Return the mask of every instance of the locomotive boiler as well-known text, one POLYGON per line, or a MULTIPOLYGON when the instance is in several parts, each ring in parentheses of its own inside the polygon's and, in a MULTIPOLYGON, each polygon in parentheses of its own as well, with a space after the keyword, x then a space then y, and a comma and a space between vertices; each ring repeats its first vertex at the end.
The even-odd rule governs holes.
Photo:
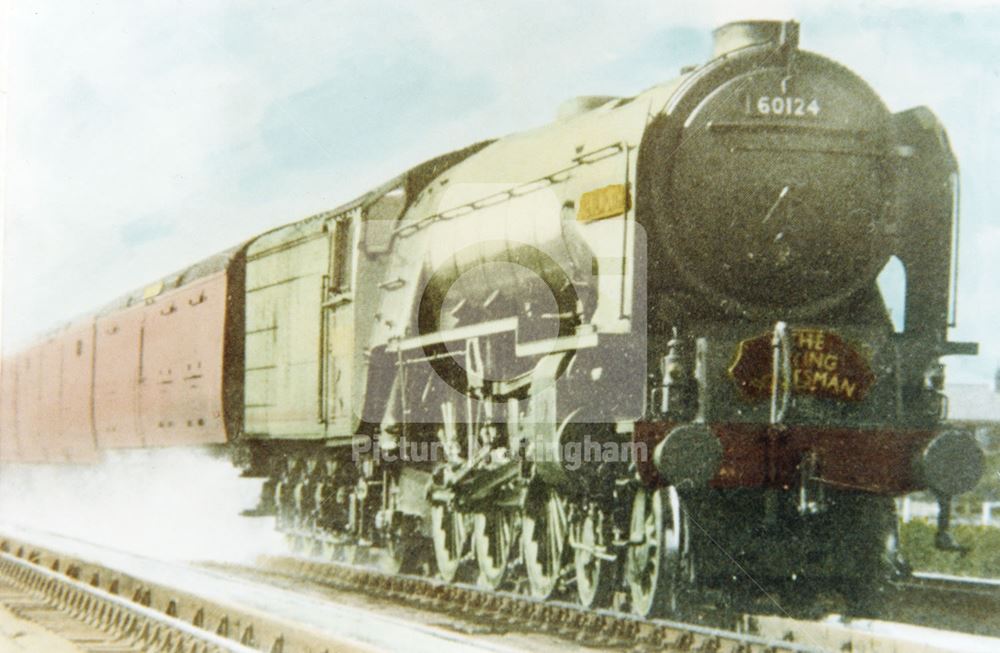
MULTIPOLYGON (((125 416, 164 444, 179 413, 205 444, 221 440, 247 474, 266 478, 261 505, 299 547, 338 557, 383 551, 397 569, 439 574, 445 581, 475 580, 491 588, 522 587, 540 599, 571 592, 585 606, 606 606, 617 598, 642 616, 669 613, 694 589, 769 584, 809 589, 835 587, 862 602, 906 569, 897 552, 894 496, 928 488, 942 499, 940 546, 952 546, 947 530, 949 498, 972 488, 982 474, 982 454, 971 435, 946 426, 941 356, 976 353, 975 344, 949 342, 958 168, 942 126, 926 107, 893 113, 857 74, 799 46, 797 22, 746 21, 719 27, 710 60, 633 97, 585 97, 565 103, 555 123, 440 156, 335 209, 267 232, 222 257, 229 292, 202 333, 206 346, 187 351, 175 367, 211 359, 198 406, 213 419, 193 423, 192 401, 164 399, 151 420, 145 400, 127 402, 90 390, 99 414, 125 416), (904 322, 896 329, 876 278, 894 257, 905 270, 904 322)), ((117 393, 147 397, 143 322, 199 305, 183 276, 134 300, 146 312, 134 328, 137 370, 125 369, 117 393)), ((15 402, 5 402, 4 437, 26 433, 15 402)), ((107 437, 99 448, 137 445, 128 438, 107 437)), ((4 369, 5 397, 19 390, 4 369)), ((104 361, 99 330, 92 364, 104 361)), ((110 325, 106 311, 89 328, 110 325)))

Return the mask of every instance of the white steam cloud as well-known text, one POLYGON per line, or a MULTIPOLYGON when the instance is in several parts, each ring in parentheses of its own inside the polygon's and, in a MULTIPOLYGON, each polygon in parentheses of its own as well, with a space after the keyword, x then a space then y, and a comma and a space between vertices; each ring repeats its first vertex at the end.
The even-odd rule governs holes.
POLYGON ((163 449, 159 450, 107 452, 104 462, 91 466, 45 465, 6 465, 0 469, 0 530, 8 531, 17 527, 54 533, 162 560, 250 563, 259 555, 286 552, 283 537, 274 530, 274 518, 244 518, 240 512, 255 507, 263 480, 242 478, 227 460, 196 450, 163 449))

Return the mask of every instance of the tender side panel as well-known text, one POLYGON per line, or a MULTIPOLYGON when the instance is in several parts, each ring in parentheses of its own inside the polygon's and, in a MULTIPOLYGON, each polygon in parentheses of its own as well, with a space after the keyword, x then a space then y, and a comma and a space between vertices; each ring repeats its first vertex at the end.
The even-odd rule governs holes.
POLYGON ((326 348, 328 357, 325 370, 326 384, 324 391, 326 406, 326 418, 332 431, 331 435, 351 435, 353 427, 353 372, 355 343, 354 318, 354 305, 344 304, 328 314, 326 324, 326 348))
POLYGON ((0 365, 0 462, 12 462, 21 460, 20 445, 17 429, 17 396, 20 356, 11 356, 3 359, 0 365))
POLYGON ((320 399, 321 302, 327 268, 329 240, 321 224, 309 225, 296 224, 261 238, 248 249, 246 275, 246 309, 245 432, 249 437, 308 438, 324 438, 325 430, 320 399))
POLYGON ((94 323, 92 318, 69 327, 59 338, 59 397, 58 410, 52 410, 58 417, 58 439, 50 450, 63 460, 69 462, 93 462, 98 458, 93 428, 92 409, 94 347, 94 323))
POLYGON ((145 307, 140 305, 96 319, 96 351, 94 378, 94 420, 98 446, 103 448, 141 447, 145 444, 140 428, 137 393, 143 334, 143 316, 145 307))
POLYGON ((226 442, 226 435, 223 417, 223 349, 227 283, 225 271, 221 271, 182 288, 161 295, 145 307, 142 339, 139 393, 139 410, 141 426, 146 446, 198 445, 226 442))

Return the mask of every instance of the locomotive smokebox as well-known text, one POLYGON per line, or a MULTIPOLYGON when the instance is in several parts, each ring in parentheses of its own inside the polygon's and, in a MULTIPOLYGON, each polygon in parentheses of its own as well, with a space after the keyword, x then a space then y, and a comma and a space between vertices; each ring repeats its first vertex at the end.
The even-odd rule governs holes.
POLYGON ((728 314, 771 322, 776 313, 788 319, 810 320, 869 290, 893 252, 894 217, 887 199, 894 196, 891 114, 876 93, 856 75, 819 56, 798 49, 798 24, 793 22, 751 21, 727 24, 715 31, 715 60, 694 71, 645 135, 639 161, 637 213, 650 238, 650 252, 659 251, 670 272, 650 279, 651 284, 662 283, 662 292, 673 292, 681 285, 698 296, 701 307, 714 306, 728 314))
POLYGON ((799 25, 796 21, 786 22, 757 20, 759 21, 739 21, 726 24, 713 31, 713 58, 747 47, 766 44, 783 45, 793 48, 798 47, 799 25))
POLYGON ((947 431, 935 437, 922 451, 916 463, 918 475, 931 490, 946 497, 954 496, 972 490, 984 473, 985 465, 984 453, 970 433, 962 431, 947 431))
POLYGON ((656 447, 653 454, 653 462, 662 480, 669 484, 682 489, 704 488, 720 469, 723 451, 722 446, 717 436, 705 424, 687 424, 674 428, 656 447))

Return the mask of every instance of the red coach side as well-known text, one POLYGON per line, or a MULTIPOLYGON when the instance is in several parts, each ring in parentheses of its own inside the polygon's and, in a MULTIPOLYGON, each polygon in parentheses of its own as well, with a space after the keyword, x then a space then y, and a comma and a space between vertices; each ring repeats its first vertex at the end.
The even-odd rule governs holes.
POLYGON ((124 297, 92 316, 81 319, 17 354, 4 359, 0 375, 0 460, 14 462, 91 462, 101 449, 208 445, 224 443, 239 430, 242 400, 242 340, 243 302, 243 248, 233 248, 124 297))
POLYGON ((226 272, 220 271, 162 296, 145 308, 144 317, 139 394, 140 429, 146 446, 217 444, 227 441, 223 415, 223 369, 227 284, 226 272))
POLYGON ((11 355, 3 358, 0 362, 0 462, 10 462, 20 460, 20 444, 17 429, 17 384, 20 361, 20 355, 11 355))
MULTIPOLYGON (((242 275, 240 263, 231 273, 231 264, 239 259, 241 249, 234 249, 206 260, 122 298, 99 314, 96 321, 96 344, 94 406, 97 441, 100 449, 208 445, 227 442, 226 405, 227 385, 243 379, 226 365, 227 328, 232 320, 242 320, 242 281, 230 282, 230 274, 242 275)), ((242 393, 229 391, 228 396, 242 398, 242 393)))
POLYGON ((137 390, 140 371, 140 357, 143 325, 144 307, 139 305, 98 317, 96 321, 96 351, 94 371, 94 421, 98 446, 102 449, 144 446, 139 427, 137 390))
POLYGON ((96 441, 94 436, 92 406, 94 347, 94 318, 86 318, 71 325, 58 336, 59 380, 59 409, 56 427, 57 439, 49 444, 50 459, 59 460, 59 455, 66 462, 91 462, 97 459, 96 441))
POLYGON ((93 319, 87 318, 63 328, 18 354, 4 361, 0 429, 0 455, 4 461, 31 462, 93 462, 98 457, 93 433, 92 410, 93 319))

